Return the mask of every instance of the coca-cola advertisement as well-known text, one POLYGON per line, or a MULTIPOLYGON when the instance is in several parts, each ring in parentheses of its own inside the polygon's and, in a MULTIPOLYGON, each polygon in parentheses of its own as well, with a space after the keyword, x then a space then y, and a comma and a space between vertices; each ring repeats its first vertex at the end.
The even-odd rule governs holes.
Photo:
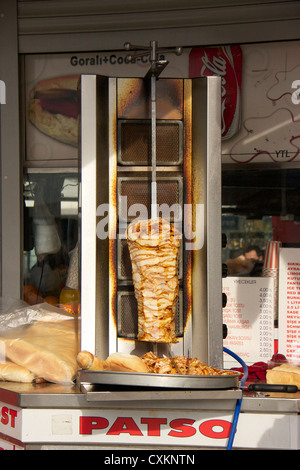
POLYGON ((229 139, 239 131, 241 123, 241 98, 242 76, 242 51, 239 45, 233 45, 231 46, 207 47, 199 47, 191 49, 189 60, 189 74, 190 78, 205 76, 221 76, 222 96, 222 140, 229 139))
MULTIPOLYGON (((169 64, 163 71, 160 78, 192 78, 215 75, 221 77, 222 87, 222 163, 280 163, 300 161, 300 64, 299 41, 234 45, 204 46, 197 45, 192 48, 184 48, 180 56, 170 53, 162 54, 161 58, 168 60, 169 64)), ((139 57, 133 64, 126 59, 126 51, 98 51, 91 53, 84 52, 60 54, 28 54, 25 58, 25 69, 27 110, 33 111, 32 102, 34 93, 41 84, 53 78, 93 73, 102 75, 124 77, 144 77, 149 69, 149 57, 139 57)), ((61 142, 39 129, 28 112, 26 127, 27 160, 48 162, 60 159, 76 161, 78 151, 77 147, 61 142)))
POLYGON ((189 74, 191 78, 210 75, 220 76, 222 81, 222 163, 240 163, 245 164, 256 163, 284 163, 300 161, 300 94, 300 76, 299 41, 286 42, 233 45, 229 46, 197 47, 191 49, 189 56, 189 74))

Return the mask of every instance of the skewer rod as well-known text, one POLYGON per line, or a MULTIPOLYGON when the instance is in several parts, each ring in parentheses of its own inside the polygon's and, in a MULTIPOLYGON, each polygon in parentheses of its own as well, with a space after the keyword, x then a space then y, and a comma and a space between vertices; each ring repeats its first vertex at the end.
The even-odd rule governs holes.
POLYGON ((151 218, 157 218, 157 192, 156 169, 156 76, 155 72, 156 52, 156 41, 151 41, 151 63, 152 67, 151 82, 151 153, 152 176, 151 183, 151 218))

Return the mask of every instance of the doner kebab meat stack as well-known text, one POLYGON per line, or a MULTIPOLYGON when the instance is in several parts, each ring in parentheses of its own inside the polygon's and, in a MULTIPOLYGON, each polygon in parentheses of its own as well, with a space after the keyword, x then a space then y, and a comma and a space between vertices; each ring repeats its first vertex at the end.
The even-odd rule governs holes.
POLYGON ((173 343, 177 341, 175 334, 175 322, 176 302, 179 290, 178 273, 178 251, 180 244, 181 234, 173 225, 161 218, 155 218, 144 220, 138 220, 129 225, 126 232, 132 267, 132 272, 135 294, 138 305, 138 340, 144 341, 173 343))

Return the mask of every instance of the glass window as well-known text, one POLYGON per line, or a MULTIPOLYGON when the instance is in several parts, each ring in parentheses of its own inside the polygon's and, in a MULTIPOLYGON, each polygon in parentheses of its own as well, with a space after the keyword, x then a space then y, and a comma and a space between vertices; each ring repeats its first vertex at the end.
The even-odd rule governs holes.
POLYGON ((77 248, 78 236, 78 173, 54 172, 25 172, 23 185, 24 217, 23 285, 23 297, 30 305, 46 301, 55 305, 59 304, 62 290, 66 285, 71 284, 71 288, 79 290, 78 275, 78 252, 77 248), (70 264, 73 258, 72 273, 70 264))
POLYGON ((223 262, 228 264, 228 275, 260 275, 266 247, 269 241, 280 241, 283 247, 300 247, 300 169, 283 166, 277 167, 264 165, 244 168, 235 168, 235 165, 227 165, 222 171, 222 231, 227 235, 227 245, 223 252, 223 262), (243 264, 241 254, 252 261, 243 264))

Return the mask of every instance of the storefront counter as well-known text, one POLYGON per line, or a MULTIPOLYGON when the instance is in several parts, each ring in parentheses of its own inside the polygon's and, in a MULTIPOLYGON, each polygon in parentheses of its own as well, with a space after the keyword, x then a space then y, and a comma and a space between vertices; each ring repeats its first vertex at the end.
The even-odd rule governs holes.
POLYGON ((242 405, 232 449, 279 449, 294 450, 300 448, 299 427, 300 393, 290 394, 247 392, 242 393, 241 389, 223 390, 112 390, 99 389, 87 384, 76 384, 69 386, 50 384, 23 384, 2 382, 0 389, 0 428, 1 448, 6 449, 72 449, 77 448, 104 449, 181 449, 192 450, 226 448, 237 400, 242 398, 242 405))

